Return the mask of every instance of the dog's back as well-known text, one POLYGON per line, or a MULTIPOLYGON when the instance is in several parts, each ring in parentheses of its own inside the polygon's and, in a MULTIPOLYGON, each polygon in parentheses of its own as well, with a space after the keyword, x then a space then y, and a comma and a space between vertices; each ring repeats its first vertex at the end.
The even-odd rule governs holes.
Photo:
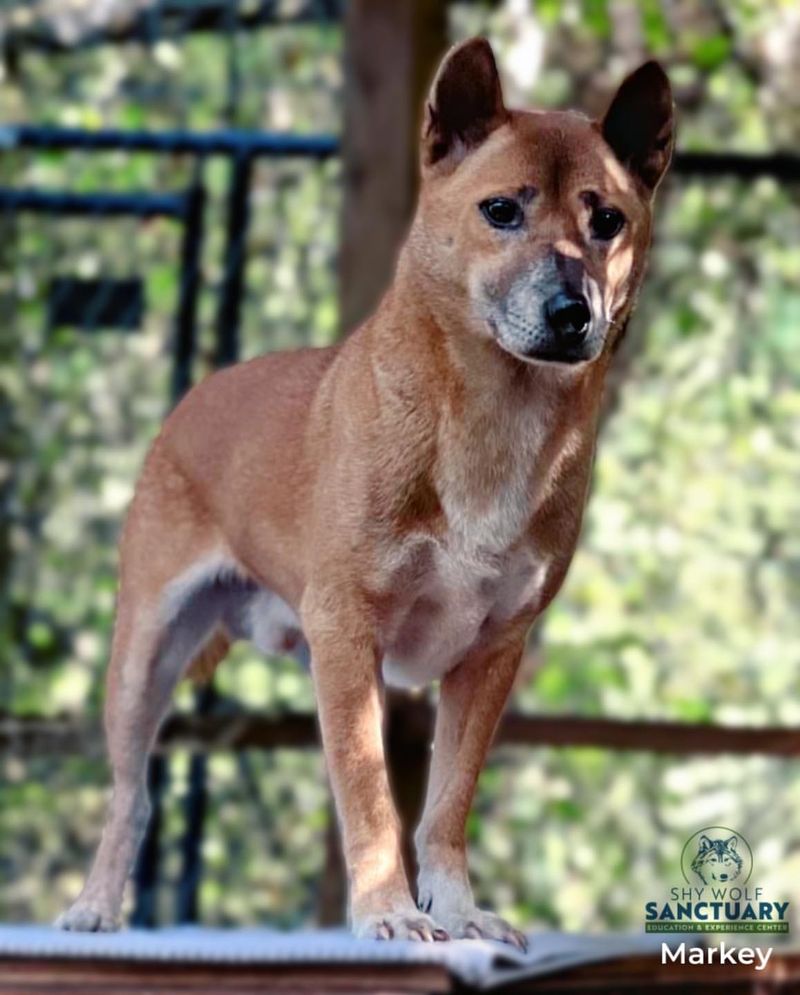
POLYGON ((527 630, 558 589, 575 547, 586 494, 604 375, 641 280, 650 236, 652 195, 668 164, 672 145, 671 95, 665 73, 651 62, 626 80, 600 123, 572 114, 507 110, 489 44, 479 38, 450 52, 434 82, 425 114, 419 207, 390 289, 376 314, 338 348, 271 356, 219 374, 192 392, 171 417, 149 455, 124 531, 118 612, 108 684, 107 725, 116 787, 107 827, 85 891, 63 921, 68 928, 114 928, 126 879, 147 814, 145 761, 174 687, 193 659, 206 670, 221 658, 232 638, 249 637, 263 648, 289 649, 302 630, 310 645, 323 744, 342 828, 355 930, 362 935, 424 939, 478 936, 524 945, 524 938, 498 915, 476 908, 468 879, 464 831, 476 779, 522 657, 527 630), (402 684, 442 679, 427 800, 416 838, 420 870, 417 908, 404 870, 399 826, 383 757, 380 666, 402 684))
POLYGON ((303 461, 286 457, 303 451, 308 420, 317 390, 341 349, 340 345, 322 349, 305 349, 267 355, 213 374, 187 395, 165 423, 159 442, 162 456, 169 459, 202 496, 209 513, 224 539, 225 550, 254 571, 253 575, 291 596, 299 587, 301 579, 292 572, 292 557, 278 564, 274 555, 261 559, 256 554, 262 542, 295 544, 308 489, 303 461), (261 576, 270 563, 282 576, 261 576))

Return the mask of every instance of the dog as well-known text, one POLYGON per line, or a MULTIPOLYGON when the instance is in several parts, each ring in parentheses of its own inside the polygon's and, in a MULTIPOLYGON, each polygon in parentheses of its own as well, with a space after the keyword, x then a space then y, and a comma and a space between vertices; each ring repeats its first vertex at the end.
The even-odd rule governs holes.
POLYGON ((349 880, 349 918, 356 936, 427 940, 486 937, 524 948, 526 937, 496 914, 476 907, 467 871, 465 824, 479 773, 522 656, 527 631, 560 587, 576 546, 588 489, 604 379, 641 284, 650 240, 654 193, 671 159, 674 108, 668 79, 657 63, 648 62, 624 81, 599 122, 571 112, 516 111, 506 108, 492 49, 480 38, 451 49, 437 72, 424 110, 418 205, 390 287, 373 316, 337 346, 272 354, 217 372, 192 389, 165 422, 146 459, 123 530, 117 611, 104 716, 115 786, 104 831, 87 884, 59 924, 70 931, 116 929, 123 892, 148 816, 146 760, 176 684, 188 671, 209 673, 236 639, 247 638, 266 651, 308 645, 325 757, 338 815, 349 880), (382 737, 383 685, 418 686, 437 681, 440 691, 426 804, 414 837, 420 869, 414 898, 401 855, 401 831, 387 778, 382 737))
POLYGON ((711 839, 706 835, 701 835, 698 851, 694 858, 691 866, 693 871, 700 877, 704 885, 711 883, 726 883, 736 880, 742 872, 743 860, 737 849, 738 841, 737 836, 733 835, 725 839, 711 839))

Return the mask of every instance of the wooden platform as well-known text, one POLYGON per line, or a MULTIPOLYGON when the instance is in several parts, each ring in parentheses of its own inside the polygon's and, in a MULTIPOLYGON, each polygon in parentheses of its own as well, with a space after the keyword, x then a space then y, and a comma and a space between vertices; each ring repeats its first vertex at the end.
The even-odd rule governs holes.
MULTIPOLYGON (((0 962, 0 995, 21 995, 25 993, 58 993, 62 995, 173 995, 185 992, 212 995, 252 995, 264 992, 304 995, 372 992, 384 995, 403 995, 407 993, 464 993, 482 990, 459 983, 442 965, 252 965, 202 965, 96 961, 7 959, 0 962)), ((775 958, 765 971, 736 967, 715 967, 663 966, 653 957, 626 958, 563 972, 558 975, 512 983, 489 989, 501 995, 516 993, 602 993, 660 991, 687 994, 714 993, 765 995, 769 993, 800 993, 800 954, 775 958)))
MULTIPOLYGON (((611 937, 587 937, 585 951, 592 962, 581 966, 549 967, 550 961, 504 957, 503 948, 466 942, 436 945, 359 942, 335 933, 279 934, 268 931, 209 931, 206 945, 202 929, 190 934, 188 942, 178 934, 166 932, 152 940, 143 933, 119 940, 109 937, 68 937, 45 929, 0 928, 0 995, 59 993, 71 995, 173 995, 177 993, 244 995, 266 992, 288 995, 314 995, 369 992, 384 995, 491 992, 507 995, 526 993, 603 993, 663 991, 677 993, 800 993, 800 952, 774 953, 765 971, 743 966, 709 967, 662 963, 655 946, 647 953, 607 957, 609 951, 622 949, 627 938, 611 937), (535 976, 519 976, 530 969, 535 976)), ((560 963, 566 943, 578 939, 551 934, 548 941, 556 951, 552 964, 560 963)), ((627 942, 636 946, 642 938, 630 937, 627 942)))

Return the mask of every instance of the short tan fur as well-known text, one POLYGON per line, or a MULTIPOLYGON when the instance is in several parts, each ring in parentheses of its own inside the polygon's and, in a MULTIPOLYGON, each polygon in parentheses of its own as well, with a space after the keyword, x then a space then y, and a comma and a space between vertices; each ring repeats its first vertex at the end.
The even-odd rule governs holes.
POLYGON ((117 927, 123 891, 147 818, 146 761, 175 685, 190 669, 208 674, 239 637, 267 650, 309 652, 326 760, 337 807, 348 871, 351 926, 361 936, 437 939, 482 936, 524 946, 524 936, 494 913, 475 907, 467 871, 465 824, 479 772, 521 659, 527 631, 558 590, 576 547, 587 492, 605 374, 641 283, 650 239, 653 194, 668 165, 672 147, 672 102, 668 81, 656 63, 647 63, 623 83, 602 122, 571 113, 508 111, 490 46, 479 38, 452 49, 436 76, 424 114, 419 205, 390 287, 374 315, 337 347, 269 355, 215 374, 193 389, 167 420, 145 462, 121 541, 120 590, 104 714, 115 787, 102 840, 84 891, 59 922, 67 929, 105 930, 117 927), (387 779, 382 734, 382 685, 423 685, 436 679, 441 686, 427 798, 416 838, 420 871, 414 899, 401 857, 400 830, 387 779))

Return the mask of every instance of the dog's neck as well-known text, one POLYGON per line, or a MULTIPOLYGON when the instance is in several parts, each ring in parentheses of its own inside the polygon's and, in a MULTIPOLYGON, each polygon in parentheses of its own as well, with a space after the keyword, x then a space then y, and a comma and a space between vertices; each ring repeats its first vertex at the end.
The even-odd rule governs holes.
POLYGON ((504 519, 489 530, 498 537, 516 535, 526 517, 552 489, 553 482, 570 472, 588 473, 595 439, 606 359, 578 369, 526 363, 503 351, 495 342, 446 315, 436 314, 435 295, 427 294, 418 272, 401 256, 396 279, 364 330, 372 340, 373 371, 380 398, 379 409, 387 414, 387 431, 402 433, 397 446, 407 445, 408 411, 423 411, 427 430, 419 436, 426 440, 418 454, 451 521, 461 519, 472 530, 479 519, 491 526, 494 516, 504 519), (511 521, 506 513, 513 493, 519 521, 511 521))
POLYGON ((592 363, 574 367, 545 363, 528 363, 504 351, 496 342, 468 327, 470 318, 452 305, 445 295, 429 289, 420 265, 407 244, 400 256, 394 280, 368 326, 379 355, 391 355, 394 370, 407 372, 406 386, 417 387, 444 410, 448 410, 460 421, 467 434, 480 423, 485 429, 499 417, 501 422, 512 405, 543 426, 565 424, 593 433, 596 427, 604 380, 610 357, 605 355, 592 363))

